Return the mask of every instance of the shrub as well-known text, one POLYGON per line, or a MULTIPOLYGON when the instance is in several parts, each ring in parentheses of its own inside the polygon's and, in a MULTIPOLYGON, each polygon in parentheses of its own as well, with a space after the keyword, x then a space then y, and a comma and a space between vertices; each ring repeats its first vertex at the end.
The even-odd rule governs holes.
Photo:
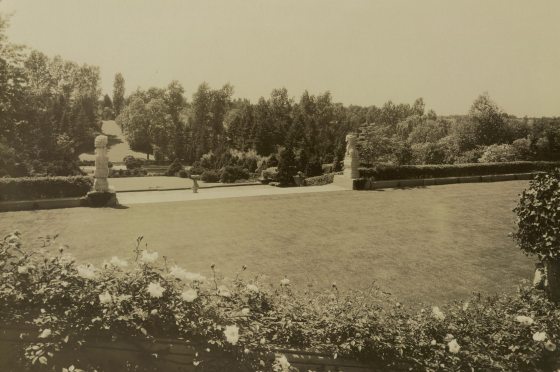
POLYGON ((278 168, 276 167, 270 167, 262 171, 261 175, 262 179, 270 181, 277 181, 278 179, 278 168))
POLYGON ((221 181, 220 180, 220 172, 219 172, 215 170, 205 170, 201 175, 201 179, 202 181, 212 183, 221 181))
POLYGON ((147 170, 142 168, 136 168, 134 169, 118 170, 110 169, 109 174, 109 178, 134 177, 140 177, 147 176, 148 174, 147 170))
MULTIPOLYGON (((78 263, 62 249, 54 249, 54 237, 45 237, 41 248, 34 251, 23 247, 20 234, 16 232, 0 240, 0 311, 3 321, 9 324, 27 326, 27 332, 41 337, 29 337, 21 333, 16 356, 7 353, 5 357, 22 357, 24 364, 18 370, 59 370, 71 363, 60 366, 59 352, 71 352, 92 339, 130 337, 149 340, 158 337, 187 339, 198 354, 197 363, 210 359, 213 351, 225 351, 230 356, 231 370, 242 364, 246 370, 273 371, 272 361, 266 357, 272 350, 285 349, 321 352, 336 356, 358 359, 377 370, 448 371, 550 371, 559 368, 560 308, 535 289, 523 286, 513 295, 486 296, 476 295, 464 302, 458 301, 439 307, 411 308, 400 304, 379 289, 339 291, 336 285, 322 292, 307 290, 303 293, 292 290, 288 278, 275 285, 261 281, 260 277, 240 272, 231 282, 218 277, 213 265, 210 279, 158 260, 158 253, 141 249, 141 237, 129 260, 115 257, 100 267, 78 263)), ((86 359, 73 361, 79 369, 93 369, 86 359)), ((130 366, 135 370, 148 370, 143 366, 130 366)))
POLYGON ((334 173, 329 173, 320 176, 312 177, 305 178, 304 183, 305 186, 318 186, 333 183, 334 177, 334 173))
POLYGON ((127 156, 122 159, 127 169, 133 169, 142 167, 144 163, 144 160, 139 158, 136 158, 130 155, 127 156))
POLYGON ((200 166, 206 169, 215 169, 216 165, 217 159, 216 157, 212 151, 208 153, 203 155, 202 156, 200 160, 200 166))
POLYGON ((280 151, 279 157, 278 168, 278 174, 277 178, 281 186, 290 186, 294 184, 293 176, 297 174, 297 164, 295 154, 291 148, 287 148, 280 151))
POLYGON ((517 244, 525 254, 538 256, 547 266, 548 288, 549 293, 553 299, 560 301, 560 265, 560 230, 559 226, 560 216, 560 168, 549 173, 537 175, 530 183, 529 189, 522 192, 519 202, 514 211, 517 215, 517 230, 513 236, 517 244))
POLYGON ((166 175, 169 176, 175 176, 179 171, 183 170, 183 166, 178 158, 176 158, 169 166, 166 172, 166 175))
POLYGON ((180 170, 178 174, 180 178, 188 178, 189 176, 188 172, 186 170, 182 169, 183 170, 180 170))
POLYGON ((370 168, 360 168, 360 178, 373 178, 377 180, 411 179, 422 178, 430 178, 451 177, 488 175, 501 174, 522 173, 540 171, 547 171, 560 166, 560 162, 508 162, 504 163, 481 163, 463 164, 441 165, 406 165, 402 166, 381 164, 370 168))
POLYGON ((494 144, 486 147, 482 155, 479 159, 479 162, 483 163, 502 162, 509 162, 519 160, 519 156, 516 149, 513 145, 505 144, 494 144))
POLYGON ((26 200, 84 196, 91 190, 93 183, 93 179, 89 177, 79 176, 71 176, 69 177, 47 177, 25 178, 0 178, 0 201, 15 200, 26 200))
POLYGON ((314 157, 306 164, 305 169, 305 176, 308 177, 313 177, 322 175, 323 173, 322 165, 318 158, 314 157))
POLYGON ((521 193, 520 199, 514 211, 517 215, 517 230, 514 235, 515 240, 519 246, 526 254, 537 255, 541 260, 547 258, 560 259, 560 230, 558 222, 560 219, 560 170, 557 169, 549 173, 537 175, 530 183, 529 188, 521 193))
POLYGON ((334 171, 334 164, 322 164, 322 172, 326 174, 329 173, 333 173, 334 171))
POLYGON ((248 170, 243 168, 239 166, 225 166, 221 173, 220 181, 224 183, 233 183, 239 180, 245 180, 249 179, 250 175, 248 170))

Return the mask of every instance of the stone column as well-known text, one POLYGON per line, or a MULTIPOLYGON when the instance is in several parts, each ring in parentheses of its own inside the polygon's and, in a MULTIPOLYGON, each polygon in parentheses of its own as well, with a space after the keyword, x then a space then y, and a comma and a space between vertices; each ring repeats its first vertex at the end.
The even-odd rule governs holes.
POLYGON ((353 133, 349 133, 346 137, 347 144, 345 156, 343 163, 344 165, 344 170, 342 175, 336 175, 333 183, 347 189, 353 189, 354 179, 359 179, 359 155, 358 151, 356 147, 357 141, 357 136, 353 133))
POLYGON ((356 146, 357 136, 353 133, 351 133, 346 136, 347 146, 344 161, 344 175, 353 179, 359 178, 359 155, 356 146))
POLYGON ((108 181, 109 169, 108 165, 107 148, 108 138, 104 135, 100 135, 95 138, 94 146, 95 144, 95 152, 96 156, 95 161, 95 166, 93 190, 88 193, 86 199, 88 205, 93 207, 114 206, 118 204, 115 191, 109 186, 108 181))
POLYGON ((101 192, 109 192, 109 186, 108 181, 109 169, 108 164, 107 149, 108 137, 104 135, 100 135, 95 138, 95 155, 96 153, 95 162, 94 183, 93 187, 94 191, 101 192))

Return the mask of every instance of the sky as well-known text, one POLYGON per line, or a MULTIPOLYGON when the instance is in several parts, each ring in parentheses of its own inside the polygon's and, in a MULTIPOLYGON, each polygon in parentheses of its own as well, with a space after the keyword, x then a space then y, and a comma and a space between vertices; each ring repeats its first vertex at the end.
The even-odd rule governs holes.
POLYGON ((254 102, 261 96, 267 97, 274 88, 285 87, 296 100, 305 89, 315 95, 329 90, 337 103, 380 106, 387 101, 412 103, 419 96, 440 115, 464 114, 478 95, 487 92, 505 112, 519 116, 560 116, 560 0, 421 0, 338 0, 64 0, 0 0, 0 13, 12 14, 8 34, 12 42, 27 45, 51 55, 100 67, 103 91, 111 94, 114 74, 121 71, 125 79, 127 91, 154 86, 163 87, 175 79, 182 84, 189 99, 203 80, 216 89, 229 82, 235 89, 235 97, 247 98, 254 102))

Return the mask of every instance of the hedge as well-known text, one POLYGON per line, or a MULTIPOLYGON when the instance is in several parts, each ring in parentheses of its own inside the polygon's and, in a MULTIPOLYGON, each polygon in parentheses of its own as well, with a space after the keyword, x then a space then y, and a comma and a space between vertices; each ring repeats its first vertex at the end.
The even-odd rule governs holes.
POLYGON ((486 163, 455 164, 451 165, 390 165, 382 164, 371 167, 359 169, 360 178, 372 178, 376 180, 419 179, 429 178, 476 176, 502 174, 523 173, 539 171, 548 171, 560 166, 560 162, 553 162, 537 161, 533 162, 521 161, 516 162, 486 163))
POLYGON ((330 173, 319 176, 306 178, 304 182, 305 187, 306 186, 318 186, 333 183, 334 177, 334 173, 330 173))
POLYGON ((0 201, 44 199, 68 197, 79 197, 84 196, 91 190, 93 183, 93 179, 85 176, 70 176, 68 177, 40 177, 32 178, 28 177, 24 178, 0 178, 0 201))

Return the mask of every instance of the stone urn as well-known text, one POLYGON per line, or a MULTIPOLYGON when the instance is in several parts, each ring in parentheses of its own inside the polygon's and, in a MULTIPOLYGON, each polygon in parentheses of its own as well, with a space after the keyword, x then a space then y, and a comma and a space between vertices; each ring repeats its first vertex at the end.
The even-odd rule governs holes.
POLYGON ((198 193, 199 186, 198 182, 201 178, 201 175, 191 175, 191 177, 190 177, 193 182, 193 186, 192 187, 193 193, 198 193))

